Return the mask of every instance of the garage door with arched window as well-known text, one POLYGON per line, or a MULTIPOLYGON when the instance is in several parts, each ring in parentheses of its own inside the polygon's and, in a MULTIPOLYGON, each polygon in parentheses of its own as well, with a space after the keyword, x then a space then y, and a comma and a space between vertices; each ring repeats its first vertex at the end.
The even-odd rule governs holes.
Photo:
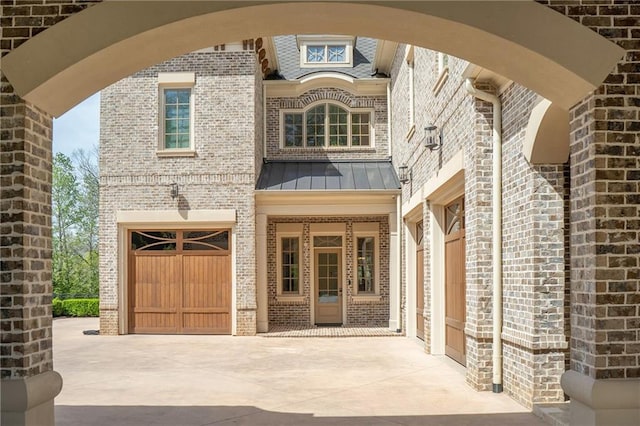
POLYGON ((231 281, 230 230, 135 230, 129 232, 128 279, 128 333, 173 334, 229 334, 231 330, 231 281))

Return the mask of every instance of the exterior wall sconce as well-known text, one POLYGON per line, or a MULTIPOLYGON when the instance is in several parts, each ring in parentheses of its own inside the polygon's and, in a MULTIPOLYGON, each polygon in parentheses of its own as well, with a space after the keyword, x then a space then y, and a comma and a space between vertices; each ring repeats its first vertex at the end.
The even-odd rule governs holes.
POLYGON ((428 124, 424 129, 425 133, 424 140, 424 145, 426 149, 427 147, 430 151, 439 150, 442 146, 442 136, 441 132, 438 127, 432 124, 428 124))
POLYGON ((172 198, 173 199, 177 198, 179 194, 178 184, 176 183, 172 183, 170 186, 170 194, 172 198))
POLYGON ((409 182, 411 179, 411 172, 406 164, 402 165, 398 167, 399 175, 399 179, 402 184, 409 182))

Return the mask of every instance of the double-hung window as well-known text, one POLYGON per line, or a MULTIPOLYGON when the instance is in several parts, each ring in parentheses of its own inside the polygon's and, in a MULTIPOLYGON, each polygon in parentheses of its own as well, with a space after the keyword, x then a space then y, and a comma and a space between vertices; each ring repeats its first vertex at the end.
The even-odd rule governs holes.
POLYGON ((284 112, 282 119, 283 124, 282 135, 284 148, 329 148, 368 147, 372 146, 372 134, 371 111, 353 111, 333 103, 323 103, 315 105, 303 112, 284 112))
POLYGON ((162 73, 158 75, 159 85, 159 96, 160 100, 159 111, 159 152, 169 153, 182 152, 192 152, 194 148, 194 109, 193 88, 195 80, 193 73, 162 73))

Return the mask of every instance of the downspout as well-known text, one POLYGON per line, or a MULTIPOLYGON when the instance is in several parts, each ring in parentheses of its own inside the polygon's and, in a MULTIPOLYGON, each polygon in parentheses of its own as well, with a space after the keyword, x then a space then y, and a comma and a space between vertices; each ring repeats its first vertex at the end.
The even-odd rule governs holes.
POLYGON ((492 343, 493 361, 493 392, 498 393, 503 391, 502 375, 502 341, 501 337, 502 325, 502 207, 502 140, 501 117, 501 104, 499 98, 494 95, 474 88, 474 79, 468 78, 465 83, 466 91, 475 97, 493 104, 493 144, 492 149, 493 153, 492 160, 492 213, 492 257, 493 281, 492 285, 493 295, 492 305, 493 317, 493 339, 492 343))
POLYGON ((388 151, 388 155, 391 159, 393 154, 392 150, 392 146, 391 139, 392 141, 391 132, 392 128, 391 127, 391 113, 392 115, 391 106, 392 108, 390 81, 387 81, 386 87, 387 103, 387 135, 388 151))
POLYGON ((262 95, 263 106, 262 104, 263 112, 262 110, 263 120, 263 162, 267 157, 267 91, 266 84, 262 80, 262 88, 263 92, 262 95))
POLYGON ((397 313, 398 317, 397 330, 399 334, 403 328, 402 315, 402 269, 403 247, 402 240, 403 242, 402 234, 403 230, 402 227, 403 223, 402 214, 402 198, 400 193, 396 197, 397 212, 396 215, 397 225, 396 223, 397 241, 397 256, 396 260, 397 264, 397 313))

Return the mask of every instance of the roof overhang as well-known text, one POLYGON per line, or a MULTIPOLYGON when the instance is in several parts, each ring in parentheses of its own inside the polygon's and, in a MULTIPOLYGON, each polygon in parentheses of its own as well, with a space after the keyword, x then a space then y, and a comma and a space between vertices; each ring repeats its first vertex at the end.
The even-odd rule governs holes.
POLYGON ((257 213, 262 214, 290 216, 302 216, 306 215, 325 216, 347 215, 352 216, 391 214, 396 212, 397 206, 397 199, 400 195, 401 190, 376 191, 372 190, 344 191, 281 191, 255 190, 255 197, 257 213))

